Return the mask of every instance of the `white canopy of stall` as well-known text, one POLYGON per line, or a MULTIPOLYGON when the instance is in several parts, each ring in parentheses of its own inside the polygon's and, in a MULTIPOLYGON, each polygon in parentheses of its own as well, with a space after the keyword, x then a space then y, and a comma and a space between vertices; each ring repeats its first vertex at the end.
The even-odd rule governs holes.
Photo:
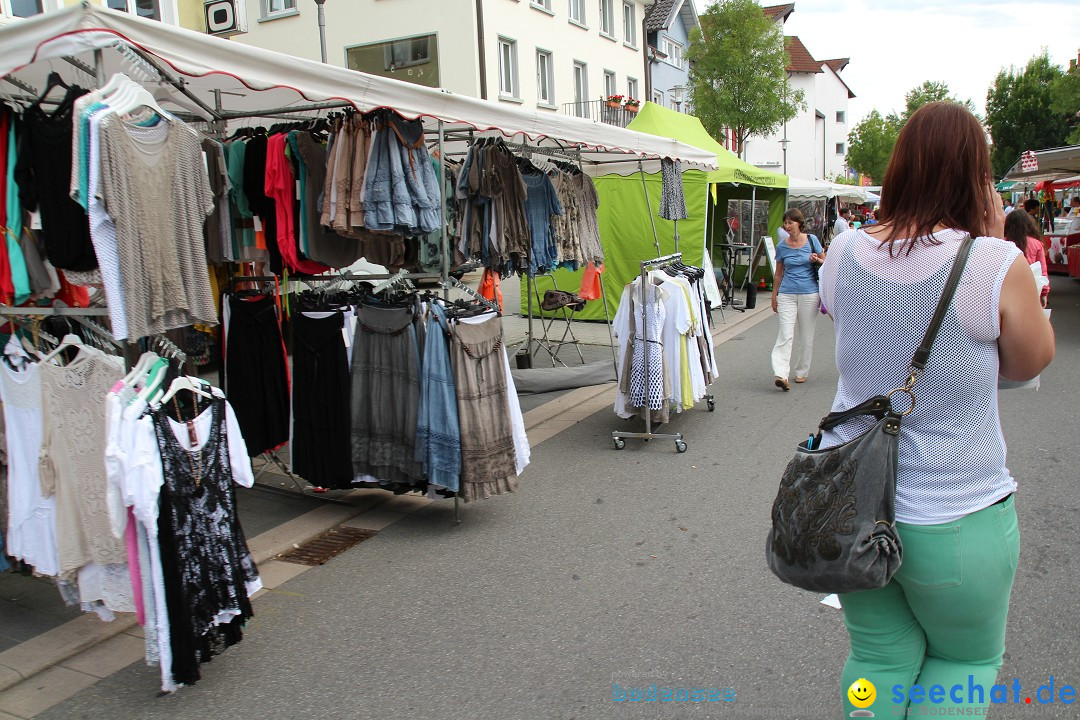
POLYGON ((1056 180, 1075 175, 1080 172, 1080 144, 1063 147, 1024 152, 1002 179, 1016 182, 1035 183, 1046 180, 1056 180))
POLYGON ((866 188, 858 186, 835 183, 819 180, 810 180, 791 177, 789 180, 788 193, 789 198, 810 199, 824 199, 837 198, 842 201, 847 202, 862 203, 868 201, 868 196, 866 188))
POLYGON ((388 107, 406 118, 422 118, 433 128, 442 120, 444 131, 460 138, 464 131, 499 132, 511 142, 554 148, 572 148, 598 172, 610 172, 601 165, 634 159, 652 160, 657 170, 659 158, 678 159, 698 169, 716 169, 716 155, 678 141, 552 112, 528 112, 515 107, 358 72, 237 43, 82 2, 78 5, 0 26, 0 75, 6 95, 44 87, 48 72, 57 71, 71 81, 90 86, 122 71, 150 86, 160 81, 148 72, 139 73, 140 56, 168 76, 162 85, 178 105, 189 107, 208 120, 213 116, 234 122, 255 112, 270 118, 306 110, 309 115, 336 103, 347 103, 362 112, 388 107))

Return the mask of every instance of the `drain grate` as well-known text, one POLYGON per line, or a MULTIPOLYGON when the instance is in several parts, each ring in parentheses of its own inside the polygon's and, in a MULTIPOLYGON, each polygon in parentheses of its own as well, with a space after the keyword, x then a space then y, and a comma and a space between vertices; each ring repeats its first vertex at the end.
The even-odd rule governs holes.
POLYGON ((376 535, 377 531, 341 525, 331 529, 282 554, 278 555, 277 559, 288 562, 314 566, 322 565, 334 557, 357 544, 376 535))

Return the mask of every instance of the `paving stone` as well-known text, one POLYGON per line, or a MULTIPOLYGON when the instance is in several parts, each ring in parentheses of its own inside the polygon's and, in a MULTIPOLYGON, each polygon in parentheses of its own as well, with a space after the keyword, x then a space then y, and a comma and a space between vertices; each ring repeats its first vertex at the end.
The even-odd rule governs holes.
POLYGON ((96 683, 99 678, 83 673, 57 666, 44 671, 0 694, 0 712, 5 712, 20 718, 31 718, 49 708, 71 697, 96 683))

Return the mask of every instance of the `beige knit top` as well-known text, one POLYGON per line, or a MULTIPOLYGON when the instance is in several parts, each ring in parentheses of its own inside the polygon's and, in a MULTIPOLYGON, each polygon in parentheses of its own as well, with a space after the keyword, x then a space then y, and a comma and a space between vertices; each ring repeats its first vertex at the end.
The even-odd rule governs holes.
POLYGON ((100 130, 101 166, 99 194, 116 227, 129 337, 136 338, 196 323, 215 325, 217 320, 209 279, 204 242, 204 222, 215 206, 198 133, 179 122, 163 122, 149 128, 132 125, 113 115, 102 121, 100 130))

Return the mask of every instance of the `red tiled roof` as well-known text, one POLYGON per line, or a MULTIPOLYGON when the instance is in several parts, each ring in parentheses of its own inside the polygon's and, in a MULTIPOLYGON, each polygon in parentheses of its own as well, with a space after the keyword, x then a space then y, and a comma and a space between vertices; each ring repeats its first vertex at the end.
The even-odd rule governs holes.
POLYGON ((839 73, 849 64, 850 58, 839 58, 837 59, 830 59, 822 61, 836 72, 839 73))
POLYGON ((794 11, 795 7, 794 3, 780 5, 761 8, 766 16, 772 19, 780 21, 781 23, 785 22, 788 16, 794 11))
POLYGON ((790 72, 809 73, 820 73, 824 71, 821 69, 822 62, 815 60, 805 46, 797 36, 785 36, 785 48, 789 56, 789 62, 786 69, 790 72))

